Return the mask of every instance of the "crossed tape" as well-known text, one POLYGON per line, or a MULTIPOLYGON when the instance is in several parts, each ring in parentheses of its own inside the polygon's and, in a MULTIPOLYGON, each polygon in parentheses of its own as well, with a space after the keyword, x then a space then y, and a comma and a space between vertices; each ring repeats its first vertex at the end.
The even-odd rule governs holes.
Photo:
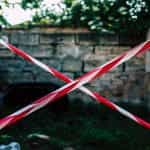
POLYGON ((119 112, 123 115, 131 119, 140 125, 146 128, 150 128, 150 123, 147 122, 137 116, 134 115, 119 106, 118 106, 107 99, 101 96, 97 93, 96 92, 92 92, 86 88, 81 86, 89 82, 106 73, 121 64, 127 61, 133 57, 133 56, 137 56, 143 53, 149 49, 150 47, 150 41, 143 42, 143 43, 128 51, 121 54, 110 61, 99 67, 97 67, 85 74, 75 80, 74 81, 65 75, 59 72, 55 69, 44 64, 38 60, 32 57, 28 54, 12 45, 5 42, 1 39, 0 38, 0 43, 14 53, 22 57, 26 60, 40 67, 54 76, 59 78, 68 83, 64 86, 52 92, 41 98, 21 109, 12 114, 7 116, 0 120, 0 129, 12 124, 27 116, 33 112, 45 106, 49 103, 58 99, 68 93, 78 88, 87 94, 108 107, 114 110, 119 112))

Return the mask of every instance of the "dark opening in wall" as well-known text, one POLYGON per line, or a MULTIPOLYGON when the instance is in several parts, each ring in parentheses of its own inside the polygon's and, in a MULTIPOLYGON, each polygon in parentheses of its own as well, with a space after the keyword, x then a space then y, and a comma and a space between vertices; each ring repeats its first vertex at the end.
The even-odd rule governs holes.
MULTIPOLYGON (((20 84, 15 84, 9 85, 6 91, 5 92, 4 101, 4 105, 10 107, 15 108, 15 110, 23 107, 40 98, 44 96, 50 92, 55 90, 59 88, 60 88, 60 86, 54 83, 18 83, 20 84)), ((55 102, 50 103, 48 106, 48 110, 54 112, 59 113, 59 112, 61 113, 68 110, 68 98, 69 97, 65 96, 55 102)))

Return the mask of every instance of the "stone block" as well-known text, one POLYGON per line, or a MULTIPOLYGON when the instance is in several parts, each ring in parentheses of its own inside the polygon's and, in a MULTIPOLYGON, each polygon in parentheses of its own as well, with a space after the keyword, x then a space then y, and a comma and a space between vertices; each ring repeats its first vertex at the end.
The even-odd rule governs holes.
POLYGON ((19 44, 20 42, 19 32, 14 32, 11 34, 11 38, 10 42, 13 44, 19 44))
POLYGON ((71 45, 70 43, 69 45, 65 44, 59 44, 57 47, 57 49, 55 55, 60 58, 63 59, 67 58, 65 57, 69 57, 78 58, 80 54, 80 52, 79 47, 73 44, 71 45))
POLYGON ((100 61, 101 62, 106 61, 108 56, 104 55, 96 55, 91 53, 87 53, 84 57, 84 59, 83 57, 84 61, 100 61))
POLYGON ((145 99, 145 94, 147 94, 147 87, 145 83, 146 82, 144 81, 149 82, 145 80, 146 78, 145 73, 143 72, 129 72, 128 75, 127 81, 125 82, 124 83, 123 89, 124 99, 128 101, 130 103, 135 104, 133 105, 140 104, 141 104, 141 99, 144 102, 143 100, 145 99))
POLYGON ((56 56, 63 59, 67 57, 71 57, 76 58, 83 60, 85 55, 87 55, 87 53, 92 53, 93 49, 93 48, 92 46, 88 46, 69 44, 70 45, 66 44, 61 44, 57 46, 56 56))
POLYGON ((136 65, 132 66, 127 66, 126 68, 126 72, 134 72, 143 71, 144 72, 145 71, 145 67, 141 65, 136 65))
POLYGON ((22 45, 17 46, 22 50, 34 57, 41 58, 48 58, 52 56, 53 54, 54 49, 53 48, 51 45, 44 45, 36 46, 32 46, 26 45, 28 46, 22 45))
POLYGON ((35 52, 33 54, 34 57, 47 58, 48 56, 48 58, 52 56, 53 56, 54 52, 54 50, 53 46, 49 45, 40 45, 38 50, 35 52))
POLYGON ((41 71, 42 72, 37 72, 39 73, 35 74, 35 81, 38 82, 52 82, 50 81, 56 77, 53 77, 50 73, 41 71))
MULTIPOLYGON (((95 68, 96 66, 95 65, 96 64, 98 64, 98 62, 95 62, 96 63, 94 64, 94 62, 87 62, 85 63, 84 64, 83 72, 87 72, 95 68)), ((99 65, 97 65, 97 66, 98 66, 99 65)))
POLYGON ((92 81, 92 82, 86 84, 86 85, 89 89, 93 91, 97 91, 97 92, 102 90, 103 88, 100 82, 101 81, 100 78, 96 78, 98 79, 92 81))
MULTIPOLYGON (((26 62, 25 64, 25 68, 24 66, 23 71, 24 71, 32 72, 35 76, 34 75, 35 79, 37 75, 38 77, 41 73, 42 72, 47 72, 45 71, 39 67, 36 66, 28 62, 26 62)), ((50 59, 44 58, 41 59, 41 57, 39 60, 44 63, 48 65, 50 67, 52 67, 58 70, 61 70, 61 65, 60 61, 54 59, 48 58, 50 59)), ((51 74, 49 73, 48 73, 49 75, 51 74)))
POLYGON ((73 34, 66 34, 68 33, 64 34, 56 33, 58 34, 54 34, 57 36, 58 43, 67 44, 75 44, 75 35, 73 34))
POLYGON ((10 71, 12 72, 9 71, 6 77, 7 78, 7 82, 10 84, 15 83, 28 83, 26 82, 30 83, 34 82, 34 78, 32 73, 28 72, 21 72, 23 73, 19 72, 14 72, 10 71))
POLYGON ((119 45, 123 45, 134 46, 141 43, 141 42, 145 41, 145 33, 143 32, 144 33, 140 32, 135 33, 131 32, 133 33, 120 34, 119 37, 119 45))
POLYGON ((111 45, 113 46, 96 46, 95 49, 95 54, 98 55, 112 55, 112 54, 117 56, 117 55, 121 54, 121 53, 126 51, 130 49, 130 47, 128 46, 115 46, 111 45))
POLYGON ((87 54, 84 58, 84 70, 82 71, 86 72, 92 70, 90 69, 94 69, 94 68, 104 64, 106 62, 106 58, 107 56, 102 55, 101 57, 101 55, 87 54))
POLYGON ((49 66, 54 68, 58 70, 61 70, 61 65, 62 63, 60 62, 62 61, 57 58, 51 58, 51 57, 47 59, 44 58, 39 60, 41 61, 49 66))
POLYGON ((90 53, 85 55, 84 57, 84 61, 87 62, 91 62, 92 64, 92 61, 95 65, 96 66, 102 65, 108 61, 109 61, 117 56, 117 54, 113 54, 111 51, 111 47, 106 47, 109 49, 103 50, 104 47, 102 47, 102 50, 97 49, 101 47, 97 47, 95 50, 95 54, 90 54, 90 53), (99 63, 96 65, 95 62, 99 63))
POLYGON ((24 45, 20 44, 19 46, 18 44, 18 48, 19 48, 29 54, 33 56, 37 54, 35 53, 38 53, 40 50, 38 46, 24 45))
POLYGON ((118 45, 119 43, 119 36, 116 34, 106 33, 104 34, 100 34, 99 37, 99 41, 100 45, 118 45))
POLYGON ((74 79, 74 73, 67 72, 63 72, 63 74, 64 74, 69 77, 69 78, 74 79))
POLYGON ((122 53, 131 49, 131 47, 129 46, 115 46, 117 47, 113 47, 111 51, 112 54, 117 54, 117 55, 122 53))
POLYGON ((95 55, 101 55, 106 56, 110 55, 113 48, 117 48, 118 47, 108 46, 96 46, 95 49, 95 55))
POLYGON ((95 45, 99 43, 99 35, 97 34, 92 33, 88 32, 86 33, 79 33, 75 35, 75 43, 79 45, 95 45))
MULTIPOLYGON (((96 67, 104 64, 117 56, 116 54, 112 54, 111 50, 112 50, 113 47, 109 46, 96 46, 95 51, 95 53, 94 54, 88 53, 83 57, 84 61, 84 70, 85 72, 90 70, 96 67)), ((118 67, 113 69, 113 71, 122 71, 122 67, 120 66, 118 67)))
POLYGON ((112 80, 116 79, 115 78, 115 74, 113 73, 108 73, 104 75, 99 77, 95 80, 87 84, 88 88, 92 90, 93 91, 101 92, 102 95, 104 91, 109 91, 110 94, 112 91, 111 92, 112 80))
POLYGON ((89 54, 90 54, 90 55, 94 53, 94 51, 95 47, 91 45, 80 45, 78 46, 79 50, 79 58, 82 60, 84 60, 85 56, 89 54))
POLYGON ((113 79, 110 85, 110 90, 113 96, 116 97, 122 97, 123 96, 124 82, 120 79, 113 79))
POLYGON ((19 35, 19 44, 22 45, 33 45, 34 46, 39 44, 39 35, 37 34, 21 33, 19 35))
MULTIPOLYGON (((43 59, 39 58, 38 60, 39 60, 50 67, 52 67, 58 70, 61 70, 61 61, 60 61, 56 59, 51 58, 47 59, 48 58, 41 58, 43 59)), ((42 72, 47 72, 45 71, 39 67, 36 66, 28 62, 25 62, 25 67, 24 65, 23 71, 28 71, 32 72, 37 75, 41 73, 42 72)))
POLYGON ((105 74, 100 77, 100 80, 103 81, 111 81, 112 83, 112 79, 113 81, 116 77, 117 73, 113 73, 109 72, 105 74))
POLYGON ((31 72, 34 74, 32 75, 37 74, 43 71, 40 67, 38 67, 35 65, 29 62, 25 61, 25 63, 24 67, 22 71, 25 72, 31 72))
POLYGON ((38 46, 24 45, 19 45, 18 47, 22 50, 34 57, 41 58, 48 58, 53 55, 53 47, 50 45, 42 45, 38 46))
POLYGON ((50 73, 46 72, 40 72, 36 74, 35 75, 35 82, 36 82, 40 83, 38 82, 43 83, 56 83, 58 85, 62 86, 64 83, 65 82, 51 75, 50 73))
POLYGON ((20 71, 24 68, 25 64, 25 62, 24 61, 19 59, 10 58, 4 59, 5 58, 1 59, 0 64, 0 70, 3 71, 1 70, 6 71, 10 70, 13 71, 20 71))
POLYGON ((68 58, 64 60, 62 66, 63 73, 64 72, 81 72, 82 68, 82 62, 79 60, 71 58, 73 59, 69 58, 68 58))
POLYGON ((8 58, 16 56, 11 52, 9 50, 1 49, 0 50, 0 58, 8 58))
POLYGON ((52 33, 50 34, 41 34, 40 37, 40 43, 43 44, 74 44, 75 42, 74 37, 75 39, 74 34, 65 34, 61 33, 63 34, 59 33, 52 33))
POLYGON ((57 40, 57 36, 53 34, 41 34, 40 37, 40 44, 46 44, 57 43, 58 41, 57 40))
POLYGON ((128 82, 125 86, 124 84, 124 89, 123 93, 124 95, 124 99, 125 99, 130 103, 134 104, 141 103, 140 101, 141 95, 140 96, 141 90, 140 86, 138 86, 135 84, 131 82, 132 83, 128 82))
POLYGON ((142 57, 136 58, 138 57, 133 58, 124 64, 126 64, 126 72, 130 72, 141 71, 145 71, 145 58, 143 54, 142 57))

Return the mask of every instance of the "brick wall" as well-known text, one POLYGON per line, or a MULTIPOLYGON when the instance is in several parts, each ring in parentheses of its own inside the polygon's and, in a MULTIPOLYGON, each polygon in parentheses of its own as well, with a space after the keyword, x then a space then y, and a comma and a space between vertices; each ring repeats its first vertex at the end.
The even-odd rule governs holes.
MULTIPOLYGON (((6 36, 10 42, 45 63, 55 68, 64 73, 72 78, 75 78, 81 75, 95 67, 101 65, 107 61, 113 58, 122 52, 127 50, 140 42, 145 40, 145 36, 137 34, 138 35, 126 35, 106 34, 91 33, 85 29, 74 29, 42 28, 36 28, 38 27, 28 30, 18 29, 4 30, 0 35, 6 36)), ((128 102, 136 104, 147 104, 149 99, 150 87, 148 83, 150 79, 149 74, 144 71, 147 66, 145 63, 145 54, 141 58, 133 58, 133 59, 111 71, 105 75, 89 84, 85 85, 93 91, 95 90, 99 92, 103 95, 114 101, 121 101, 128 102)), ((58 79, 51 76, 37 67, 29 63, 9 52, 6 48, 0 47, 0 74, 1 84, 9 85, 13 83, 40 82, 56 82, 62 85, 64 83, 58 79)), ((86 102, 91 102, 91 99, 87 96, 78 91, 76 91, 69 95, 71 100, 77 99, 81 99, 86 102)))

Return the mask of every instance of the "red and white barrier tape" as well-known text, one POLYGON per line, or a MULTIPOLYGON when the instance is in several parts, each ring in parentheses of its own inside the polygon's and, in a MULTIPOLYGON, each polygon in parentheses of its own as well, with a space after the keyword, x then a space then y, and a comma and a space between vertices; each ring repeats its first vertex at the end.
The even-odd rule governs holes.
MULTIPOLYGON (((87 73, 81 77, 69 84, 49 94, 33 103, 20 110, 13 114, 6 117, 0 121, 0 125, 2 129, 4 127, 7 125, 11 124, 24 117, 28 115, 34 111, 42 107, 43 107, 51 101, 52 101, 68 93, 86 83, 105 73, 109 70, 128 60, 135 55, 142 53, 149 48, 150 48, 150 41, 148 41, 138 46, 130 51, 124 53, 120 55, 111 61, 110 61, 102 66, 103 67, 98 67, 87 73), (2 121, 2 125, 1 123, 2 121)), ((129 117, 131 119, 144 126, 145 127, 150 128, 150 124, 141 119, 135 116, 116 105, 111 102, 105 98, 104 98, 96 93, 89 92, 93 94, 91 96, 104 104, 118 111, 124 115, 129 117)), ((8 44, 1 40, 0 43, 7 47, 17 54, 22 56, 23 57, 27 60, 32 62, 33 63, 38 64, 38 66, 45 66, 41 68, 44 68, 48 71, 50 68, 37 60, 33 58, 24 52, 20 50, 9 44, 8 44)), ((57 75, 57 77, 59 77, 64 76, 64 75, 53 69, 52 70, 48 72, 52 72, 54 76, 57 72, 61 75, 57 75)), ((63 81, 70 82, 71 80, 72 79, 67 79, 69 78, 65 76, 66 79, 63 81)))

